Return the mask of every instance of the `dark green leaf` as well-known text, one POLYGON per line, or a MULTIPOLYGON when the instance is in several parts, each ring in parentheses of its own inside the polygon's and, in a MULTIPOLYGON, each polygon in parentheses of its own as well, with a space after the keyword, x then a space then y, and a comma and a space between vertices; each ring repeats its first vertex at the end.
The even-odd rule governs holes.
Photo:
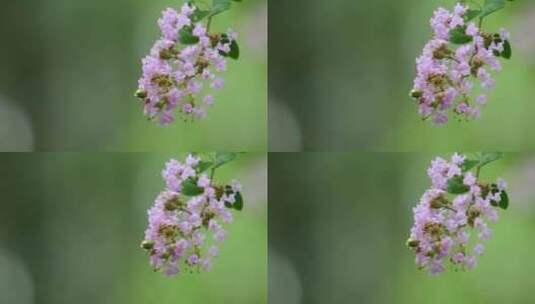
POLYGON ((240 53, 240 51, 238 43, 234 40, 231 43, 230 47, 230 51, 228 54, 229 57, 233 59, 239 59, 240 53))
POLYGON ((183 182, 181 186, 181 192, 183 195, 190 196, 196 196, 201 194, 204 193, 204 189, 197 186, 197 182, 193 179, 190 178, 183 182))
POLYGON ((179 40, 182 44, 186 45, 195 44, 199 42, 199 38, 193 35, 192 32, 192 28, 189 26, 185 27, 183 27, 179 32, 179 40))
POLYGON ((233 205, 233 208, 239 211, 241 211, 242 210, 244 205, 243 200, 242 194, 239 192, 238 191, 235 195, 235 201, 233 205))
POLYGON ((235 202, 232 204, 228 202, 225 202, 225 207, 232 209, 234 209, 240 211, 242 210, 244 205, 243 200, 243 198, 241 192, 233 192, 232 188, 230 185, 226 185, 228 186, 225 186, 225 194, 229 196, 233 194, 235 195, 235 202))
POLYGON ((509 41, 507 40, 505 40, 503 45, 504 49, 500 55, 504 58, 506 59, 510 59, 512 55, 512 49, 509 41))
MULTIPOLYGON (((234 40, 230 42, 230 50, 228 53, 222 52, 224 51, 219 51, 220 54, 225 57, 229 57, 233 59, 239 59, 240 53, 240 51, 238 43, 234 40)), ((226 34, 223 34, 222 36, 221 43, 229 43, 229 40, 226 34)))
POLYGON ((462 26, 464 27, 457 27, 454 29, 450 31, 450 36, 449 41, 454 44, 465 44, 470 42, 474 39, 470 36, 466 34, 466 27, 462 26))
POLYGON ((214 166, 214 168, 218 168, 227 163, 233 161, 236 157, 236 153, 228 152, 217 152, 216 154, 216 158, 214 166))
MULTIPOLYGON (((500 196, 500 200, 501 201, 497 202, 493 200, 490 201, 490 204, 495 207, 499 207, 505 210, 506 209, 508 208, 509 203, 509 199, 507 194, 506 191, 501 191, 500 196)), ((490 192, 494 195, 499 192, 500 192, 497 185, 496 184, 492 184, 491 187, 490 192)))
POLYGON ((500 196, 501 196, 500 202, 499 203, 499 207, 505 210, 508 208, 509 203, 509 199, 507 194, 506 191, 502 191, 500 196))
POLYGON ((469 187, 465 185, 464 185, 462 176, 455 176, 448 181, 447 187, 447 191, 452 194, 461 194, 465 193, 469 191, 469 187))
POLYGON ((197 165, 196 169, 198 173, 201 173, 209 169, 215 163, 208 161, 202 161, 197 165))
POLYGON ((472 160, 466 159, 461 166, 462 171, 465 172, 466 172, 477 166, 479 164, 479 160, 472 160))

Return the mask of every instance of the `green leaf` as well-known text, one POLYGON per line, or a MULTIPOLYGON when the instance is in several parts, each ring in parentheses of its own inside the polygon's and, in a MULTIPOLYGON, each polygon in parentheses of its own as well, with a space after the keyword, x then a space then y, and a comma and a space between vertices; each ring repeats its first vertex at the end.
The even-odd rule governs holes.
POLYGON ((207 10, 196 9, 195 11, 190 17, 193 22, 198 22, 209 16, 211 12, 207 10))
POLYGON ((464 18, 465 22, 468 22, 476 18, 480 15, 482 11, 480 10, 474 10, 470 9, 465 13, 464 18))
POLYGON ((478 167, 480 167, 480 168, 490 163, 500 159, 503 158, 504 154, 503 152, 483 152, 480 156, 480 158, 478 167))
POLYGON ((195 44, 199 42, 199 38, 193 35, 192 32, 193 31, 192 27, 188 26, 187 27, 183 27, 179 32, 179 40, 182 44, 187 45, 195 44))
POLYGON ((485 0, 485 4, 484 5, 481 13, 481 17, 484 17, 504 8, 505 6, 506 1, 504 0, 485 0))
POLYGON ((221 43, 225 44, 230 42, 230 50, 228 53, 221 51, 219 51, 220 54, 225 57, 229 57, 233 59, 239 59, 240 53, 239 45, 238 45, 237 41, 233 40, 231 42, 226 34, 222 34, 221 39, 221 43))
POLYGON ((466 34, 466 27, 464 26, 460 26, 450 31, 450 34, 449 41, 454 44, 465 44, 470 42, 474 39, 470 36, 466 34))
POLYGON ((461 166, 460 166, 463 172, 466 172, 474 168, 480 168, 490 163, 500 159, 503 158, 504 154, 503 152, 484 152, 479 155, 478 160, 476 160, 466 159, 461 166))
POLYGON ((239 192, 238 191, 235 195, 235 201, 233 205, 233 208, 236 210, 240 211, 242 210, 244 205, 243 200, 242 194, 239 192))
POLYGON ((209 161, 200 161, 196 168, 197 172, 200 173, 201 173, 207 170, 211 167, 212 167, 214 163, 209 161))
POLYGON ((499 207, 505 210, 507 209, 509 204, 509 200, 508 195, 506 191, 502 191, 500 196, 501 198, 499 203, 499 207))
POLYGON ((241 2, 241 0, 213 0, 212 8, 209 14, 210 17, 212 17, 228 10, 231 8, 232 2, 241 2))
POLYGON ((213 3, 212 8, 210 14, 210 16, 214 16, 230 9, 231 7, 231 0, 213 0, 213 3))
POLYGON ((462 171, 465 172, 466 172, 477 166, 479 164, 479 160, 472 160, 466 159, 461 166, 462 171))
POLYGON ((194 179, 190 178, 188 179, 182 183, 181 188, 181 192, 183 195, 190 196, 196 196, 201 194, 204 193, 204 189, 197 186, 197 182, 194 179))
POLYGON ((505 40, 503 45, 504 49, 500 55, 504 58, 506 59, 510 59, 512 55, 512 50, 510 42, 507 40, 505 40))
POLYGON ((236 153, 228 152, 217 152, 216 154, 216 158, 214 166, 214 169, 218 168, 227 163, 233 161, 236 157, 237 156, 236 153))
MULTIPOLYGON (((501 201, 497 202, 493 200, 490 201, 490 204, 495 207, 499 207, 505 210, 506 209, 508 208, 509 202, 508 193, 507 195, 506 191, 501 191, 500 196, 500 200, 501 201)), ((494 194, 493 195, 499 192, 500 192, 497 185, 496 184, 492 184, 490 189, 490 193, 494 194)))
POLYGON ((229 208, 230 209, 234 209, 240 211, 242 210, 244 205, 243 198, 241 192, 233 192, 231 186, 227 185, 226 187, 225 185, 225 194, 227 195, 231 195, 234 193, 235 195, 235 202, 232 204, 228 202, 225 202, 225 207, 229 208))
POLYGON ((464 185, 462 176, 455 176, 448 181, 447 188, 447 192, 451 193, 452 194, 461 194, 465 193, 469 191, 469 187, 465 185, 464 185))
POLYGON ((230 47, 230 51, 228 54, 229 57, 233 59, 239 59, 240 53, 240 51, 238 43, 234 40, 231 43, 230 47))

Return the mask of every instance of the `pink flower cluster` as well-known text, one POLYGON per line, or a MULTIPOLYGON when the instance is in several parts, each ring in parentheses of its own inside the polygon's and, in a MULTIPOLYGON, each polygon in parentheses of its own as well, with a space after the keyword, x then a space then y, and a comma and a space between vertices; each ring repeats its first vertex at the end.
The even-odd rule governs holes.
POLYGON ((428 175, 432 182, 432 186, 423 195, 417 207, 414 208, 414 225, 411 230, 407 244, 416 254, 416 264, 430 274, 435 275, 445 271, 445 263, 449 261, 458 269, 473 269, 476 264, 476 256, 482 254, 484 250, 482 242, 491 239, 491 231, 487 225, 488 222, 495 222, 498 218, 498 214, 495 208, 502 198, 502 193, 506 187, 505 182, 501 180, 496 184, 491 185, 479 181, 475 175, 462 169, 466 158, 458 154, 454 154, 449 162, 441 158, 436 158, 428 170, 428 175), (452 181, 456 181, 463 191, 453 191, 458 194, 449 194, 452 181), (472 233, 477 234, 477 242, 476 246, 471 246, 476 235, 471 238, 472 233))
POLYGON ((232 214, 228 208, 236 202, 236 196, 241 190, 241 186, 237 181, 233 181, 232 185, 226 186, 216 185, 205 173, 200 173, 201 163, 199 158, 189 155, 184 163, 174 160, 169 161, 162 173, 167 187, 156 199, 154 205, 148 212, 149 225, 145 232, 145 239, 140 246, 149 252, 151 265, 156 270, 161 270, 168 276, 173 276, 177 274, 184 268, 207 271, 211 269, 212 258, 216 257, 219 251, 216 244, 225 240, 227 234, 222 224, 230 224, 233 220, 232 214))
POLYGON ((497 57, 503 56, 504 48, 509 46, 509 35, 503 28, 498 35, 485 33, 474 22, 470 22, 469 7, 458 3, 453 12, 440 8, 436 11, 430 22, 434 32, 434 37, 425 46, 422 54, 417 60, 417 73, 411 95, 417 102, 419 109, 419 114, 425 119, 431 118, 435 125, 445 124, 448 120, 448 111, 452 110, 452 112, 461 119, 479 118, 480 114, 480 107, 486 104, 487 98, 486 94, 481 94, 475 98, 475 103, 469 99, 474 87, 473 79, 479 81, 483 89, 490 89, 494 87, 494 81, 489 71, 501 71, 501 64, 497 57))
POLYGON ((231 51, 231 45, 237 40, 237 34, 233 31, 223 34, 210 35, 204 25, 196 21, 202 12, 191 3, 185 3, 180 12, 169 7, 158 22, 163 36, 155 43, 149 55, 142 60, 143 70, 142 76, 139 81, 139 89, 135 95, 144 102, 144 114, 151 119, 157 119, 161 125, 167 125, 175 121, 175 110, 182 114, 183 119, 201 119, 205 117, 207 109, 214 104, 214 96, 206 93, 211 89, 220 91, 224 86, 224 80, 214 73, 226 71, 227 63, 225 56, 231 51))

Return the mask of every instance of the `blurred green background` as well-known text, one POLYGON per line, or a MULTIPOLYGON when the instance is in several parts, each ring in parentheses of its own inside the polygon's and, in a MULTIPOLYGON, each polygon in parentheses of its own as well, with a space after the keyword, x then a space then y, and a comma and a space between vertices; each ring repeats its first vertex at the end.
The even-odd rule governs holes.
POLYGON ((414 255, 405 245, 413 219, 412 209, 430 184, 426 171, 435 154, 401 153, 270 153, 269 158, 269 302, 286 304, 313 303, 459 303, 476 304, 533 303, 535 234, 535 190, 532 183, 535 178, 535 154, 506 154, 505 158, 482 169, 482 180, 490 181, 502 176, 509 184, 510 205, 508 210, 499 212, 500 220, 491 226, 493 238, 486 243, 486 253, 478 259, 478 265, 473 272, 448 272, 436 277, 430 277, 415 266, 414 255))
POLYGON ((220 255, 214 263, 212 272, 199 274, 186 273, 172 279, 165 278, 162 274, 153 272, 148 262, 148 256, 139 248, 147 223, 146 212, 164 186, 160 173, 168 159, 181 154, 107 153, 86 153, 22 154, 0 155, 0 170, 5 173, 0 184, 3 202, 0 206, 0 303, 17 304, 108 303, 112 304, 183 303, 267 303, 267 156, 260 154, 245 154, 217 171, 216 178, 225 182, 235 179, 241 180, 244 188, 245 208, 241 213, 235 213, 235 223, 228 225, 229 237, 222 245, 220 255))
POLYGON ((487 18, 483 29, 496 32, 502 26, 512 33, 513 59, 503 63, 503 71, 495 75, 497 83, 496 89, 490 93, 488 105, 483 109, 481 120, 460 123, 454 119, 445 127, 437 128, 419 118, 415 102, 408 96, 416 72, 415 60, 431 36, 429 21, 435 9, 440 6, 451 8, 457 3, 453 0, 405 1, 388 0, 360 1, 341 0, 321 1, 293 0, 269 0, 269 151, 351 151, 356 150, 395 152, 402 151, 450 151, 460 147, 470 150, 486 149, 491 150, 523 151, 535 148, 535 141, 527 130, 535 128, 535 110, 535 37, 532 32, 535 27, 535 1, 517 1, 507 4, 507 8, 487 18))
POLYGON ((30 0, 26 1, 4 1, 0 14, 0 67, 0 151, 176 151, 192 150, 203 151, 223 150, 230 151, 265 151, 267 144, 267 2, 263 0, 250 0, 234 5, 232 10, 214 19, 213 29, 219 32, 231 27, 240 34, 241 60, 231 62, 225 75, 226 89, 216 94, 216 106, 210 110, 206 120, 193 123, 178 121, 170 127, 164 128, 147 121, 142 114, 141 104, 133 97, 141 71, 141 58, 148 54, 153 44, 160 35, 157 20, 166 7, 180 7, 184 0, 166 0, 144 1, 139 0, 89 1, 55 0, 30 0))

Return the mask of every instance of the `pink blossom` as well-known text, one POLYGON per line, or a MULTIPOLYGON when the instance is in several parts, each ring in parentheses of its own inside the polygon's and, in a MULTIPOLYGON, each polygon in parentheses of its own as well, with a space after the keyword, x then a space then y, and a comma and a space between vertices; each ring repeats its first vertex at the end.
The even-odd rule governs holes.
POLYGON ((459 3, 452 12, 440 7, 435 11, 430 23, 433 29, 434 36, 425 46, 420 57, 416 58, 416 65, 417 73, 411 94, 417 103, 419 114, 425 119, 430 119, 436 125, 443 125, 449 121, 448 115, 450 111, 455 115, 466 120, 480 117, 480 109, 486 102, 486 95, 480 95, 474 104, 470 100, 474 82, 479 81, 484 89, 490 90, 496 85, 489 71, 498 71, 502 69, 498 56, 504 49, 505 40, 509 40, 509 34, 504 30, 500 31, 500 40, 490 38, 493 35, 485 33, 473 22, 466 24, 464 19, 469 7, 459 3), (472 40, 458 46, 450 42, 450 34, 461 29, 472 40), (489 38, 491 42, 486 42, 489 38))
POLYGON ((146 116, 157 121, 162 125, 168 125, 175 121, 175 112, 179 112, 183 119, 202 119, 206 116, 207 110, 213 103, 213 97, 208 94, 208 86, 204 89, 204 84, 209 83, 211 88, 217 90, 223 89, 223 78, 216 78, 214 71, 220 73, 226 71, 226 59, 223 53, 229 53, 231 49, 231 43, 237 38, 237 34, 232 31, 220 34, 209 34, 205 26, 199 22, 194 22, 191 17, 198 8, 190 3, 185 3, 179 12, 170 7, 164 10, 161 17, 158 21, 162 37, 154 43, 149 56, 142 60, 142 76, 139 81, 139 87, 136 95, 143 103, 143 111, 146 116), (198 43, 182 45, 179 35, 182 29, 190 30, 192 35, 198 39, 198 43), (202 102, 207 98, 209 102, 202 102))
MULTIPOLYGON (((189 154, 183 163, 173 159, 167 162, 162 174, 168 188, 158 195, 153 205, 148 211, 148 224, 142 246, 150 254, 150 264, 157 270, 161 270, 167 276, 177 275, 181 270, 181 262, 185 262, 183 266, 206 271, 210 271, 212 265, 211 258, 218 256, 219 252, 217 246, 213 244, 208 249, 204 250, 211 241, 207 240, 209 236, 217 242, 223 242, 228 235, 223 225, 232 223, 232 214, 225 205, 226 201, 234 200, 237 192, 233 190, 234 186, 217 184, 205 174, 199 172, 200 158, 189 154), (192 196, 192 192, 185 194, 183 189, 187 183, 191 189, 192 182, 203 190, 192 196)), ((236 181, 231 185, 238 185, 236 181)))
MULTIPOLYGON (((466 160, 466 156, 455 153, 449 161, 439 157, 433 160, 427 172, 432 184, 430 188, 424 192, 417 206, 413 209, 414 217, 414 224, 410 231, 410 235, 407 245, 416 253, 415 262, 419 267, 424 269, 431 275, 437 275, 445 270, 445 263, 449 261, 455 266, 465 269, 473 269, 476 264, 475 256, 469 251, 470 236, 472 232, 476 232, 480 241, 490 240, 492 233, 486 222, 494 222, 499 217, 491 202, 499 202, 501 198, 500 194, 506 188, 503 183, 495 193, 491 193, 489 184, 483 183, 473 174, 462 170, 462 166, 466 160), (449 183, 459 179, 469 190, 459 194, 449 193, 449 183), (487 191, 482 191, 482 187, 486 187, 487 191)), ((479 242, 472 250, 475 255, 482 255, 484 246, 479 242)))

